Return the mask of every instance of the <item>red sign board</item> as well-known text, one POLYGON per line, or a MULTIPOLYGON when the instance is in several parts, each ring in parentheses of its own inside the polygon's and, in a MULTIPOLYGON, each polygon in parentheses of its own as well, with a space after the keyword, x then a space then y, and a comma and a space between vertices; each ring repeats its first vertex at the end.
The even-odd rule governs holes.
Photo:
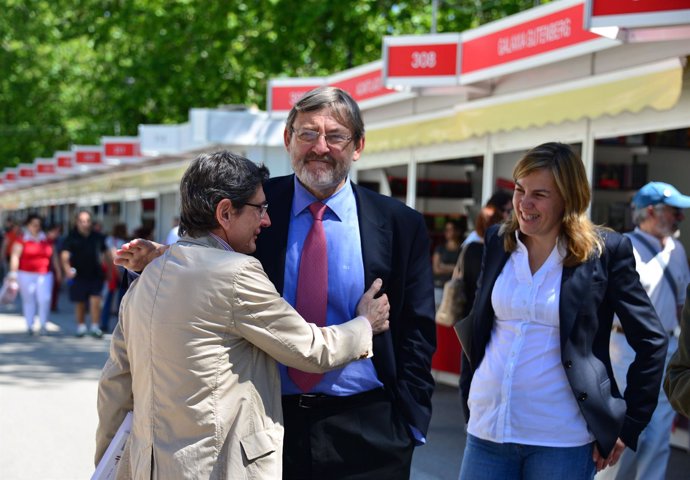
POLYGON ((271 111, 289 111, 300 98, 306 93, 322 85, 326 82, 313 81, 315 82, 307 84, 298 81, 302 79, 296 79, 298 83, 294 84, 271 84, 269 88, 269 104, 268 109, 271 111))
POLYGON ((616 15, 638 13, 653 13, 676 10, 685 10, 690 8, 690 1, 686 0, 592 0, 592 12, 594 16, 607 15, 616 15))
POLYGON ((548 52, 599 37, 582 28, 583 5, 577 5, 568 9, 484 36, 464 42, 462 48, 462 75, 486 68, 548 52))
POLYGON ((383 45, 383 57, 385 81, 387 85, 414 86, 445 86, 458 84, 459 66, 460 34, 439 34, 393 37, 385 37, 383 45))
POLYGON ((445 76, 457 74, 457 63, 458 43, 453 44, 405 45, 388 47, 388 77, 394 77, 445 76))
POLYGON ((29 179, 34 177, 35 176, 35 172, 33 168, 32 167, 24 166, 19 166, 18 169, 18 176, 22 179, 29 179))
POLYGON ((269 84, 269 98, 268 109, 272 111, 288 111, 308 92, 316 88, 327 85, 337 87, 346 91, 358 102, 363 102, 380 98, 399 91, 385 87, 383 75, 383 69, 380 60, 342 72, 329 77, 316 78, 273 79, 269 84))
POLYGON ((56 157, 57 165, 58 167, 63 168, 72 168, 73 166, 73 159, 72 155, 59 155, 56 157))
POLYGON ((55 164, 47 163, 37 163, 36 166, 36 173, 41 174, 53 174, 57 173, 57 169, 55 164))
POLYGON ((79 150, 75 152, 75 160, 76 164, 81 165, 97 165, 102 163, 102 152, 99 150, 79 150))
POLYGON ((583 28, 584 3, 571 1, 547 4, 499 22, 486 28, 482 27, 463 35, 462 50, 461 83, 465 83, 520 70, 614 46, 620 43, 599 36, 583 28), (521 18, 525 18, 523 22, 516 22, 521 18), (500 28, 505 22, 507 27, 500 28), (486 34, 482 33, 490 29, 486 34))
POLYGON ((9 171, 5 173, 5 180, 9 182, 13 182, 17 180, 17 173, 14 171, 9 171))
POLYGON ((329 82, 329 85, 339 88, 346 91, 352 96, 355 101, 359 102, 398 92, 396 90, 385 87, 383 79, 383 72, 382 68, 376 68, 375 70, 368 72, 349 78, 338 81, 329 82))
POLYGON ((586 7, 585 24, 587 28, 606 27, 618 27, 622 28, 641 27, 653 27, 671 25, 678 25, 690 23, 690 0, 587 0, 586 7))
POLYGON ((103 142, 105 154, 105 156, 112 157, 140 157, 140 146, 139 142, 103 142))

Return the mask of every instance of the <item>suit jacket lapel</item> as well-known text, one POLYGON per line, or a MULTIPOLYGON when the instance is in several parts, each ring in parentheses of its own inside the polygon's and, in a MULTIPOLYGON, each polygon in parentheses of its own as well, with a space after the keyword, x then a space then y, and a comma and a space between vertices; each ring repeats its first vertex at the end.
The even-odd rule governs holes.
POLYGON ((375 278, 383 278, 384 290, 389 278, 392 259, 392 228, 387 217, 377 208, 371 195, 361 187, 352 184, 357 204, 365 279, 365 291, 369 287, 375 278))
POLYGON ((285 262, 288 232, 290 223, 292 205, 294 194, 294 175, 279 177, 266 183, 265 193, 269 206, 268 214, 271 220, 271 226, 259 235, 258 242, 260 253, 259 257, 262 262, 263 267, 269 277, 274 284, 278 292, 282 295, 284 286, 285 262))
POLYGON ((503 237, 496 234, 487 234, 487 239, 481 284, 481 289, 478 293, 471 315, 473 324, 472 343, 473 352, 470 354, 475 358, 471 358, 472 368, 476 368, 485 351, 486 346, 489 342, 495 314, 491 302, 491 295, 496 281, 510 255, 503 247, 503 237))
POLYGON ((573 267, 563 267, 563 269, 560 292, 559 311, 561 349, 562 351, 575 324, 580 305, 588 298, 587 291, 591 283, 593 265, 596 260, 591 259, 583 264, 573 267))

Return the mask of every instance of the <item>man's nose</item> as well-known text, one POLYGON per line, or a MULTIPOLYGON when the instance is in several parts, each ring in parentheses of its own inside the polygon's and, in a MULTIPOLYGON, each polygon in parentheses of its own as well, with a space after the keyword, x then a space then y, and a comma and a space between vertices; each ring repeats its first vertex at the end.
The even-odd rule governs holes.
POLYGON ((329 152, 330 148, 326 141, 325 135, 319 135, 312 147, 312 150, 316 153, 321 154, 325 154, 329 152))
POLYGON ((262 228, 266 228, 270 226, 271 224, 270 216, 268 212, 269 211, 267 211, 264 216, 261 220, 260 225, 262 228))

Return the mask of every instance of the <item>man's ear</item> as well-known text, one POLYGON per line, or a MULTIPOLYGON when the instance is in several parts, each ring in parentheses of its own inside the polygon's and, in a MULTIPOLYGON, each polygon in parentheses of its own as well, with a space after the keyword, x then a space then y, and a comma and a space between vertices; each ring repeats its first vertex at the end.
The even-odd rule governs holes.
POLYGON ((288 129, 287 126, 284 130, 283 137, 284 135, 284 144, 286 148, 289 148, 289 144, 291 139, 291 133, 288 129))
POLYGON ((233 215, 235 215, 235 210, 230 199, 222 199, 217 205, 215 214, 216 220, 221 226, 227 227, 228 223, 231 222, 233 215))
POLYGON ((364 134, 361 139, 355 144, 353 154, 353 162, 357 161, 360 158, 365 145, 365 139, 364 134))

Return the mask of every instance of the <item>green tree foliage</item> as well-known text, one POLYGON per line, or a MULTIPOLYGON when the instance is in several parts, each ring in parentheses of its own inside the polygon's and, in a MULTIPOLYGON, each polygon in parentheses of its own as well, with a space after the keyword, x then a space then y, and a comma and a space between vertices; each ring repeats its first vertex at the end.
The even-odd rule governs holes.
MULTIPOLYGON (((136 135, 138 124, 179 123, 187 120, 189 108, 236 104, 265 106, 267 82, 272 77, 323 76, 379 59, 383 35, 429 33, 431 26, 431 0, 345 0, 339 1, 309 0, 0 0, 0 168, 54 153, 73 144, 95 144, 103 135, 136 135)), ((535 0, 439 0, 437 32, 460 32, 534 6, 535 0)))

